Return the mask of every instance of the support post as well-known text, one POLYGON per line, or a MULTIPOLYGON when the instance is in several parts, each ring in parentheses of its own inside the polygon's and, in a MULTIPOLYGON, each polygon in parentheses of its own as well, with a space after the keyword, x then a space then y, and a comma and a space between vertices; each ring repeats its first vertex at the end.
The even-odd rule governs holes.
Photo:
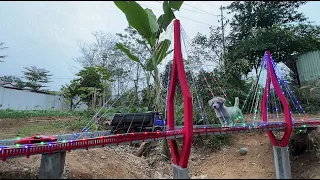
POLYGON ((276 178, 279 179, 292 179, 291 172, 291 171, 288 146, 284 147, 278 146, 273 146, 274 155, 274 159, 276 172, 276 178))
POLYGON ((183 168, 174 164, 172 164, 173 174, 173 179, 190 179, 188 173, 188 168, 183 168))
POLYGON ((39 179, 62 179, 62 177, 64 170, 66 154, 66 151, 62 151, 64 152, 58 152, 50 154, 42 154, 40 166, 39 175, 39 179))

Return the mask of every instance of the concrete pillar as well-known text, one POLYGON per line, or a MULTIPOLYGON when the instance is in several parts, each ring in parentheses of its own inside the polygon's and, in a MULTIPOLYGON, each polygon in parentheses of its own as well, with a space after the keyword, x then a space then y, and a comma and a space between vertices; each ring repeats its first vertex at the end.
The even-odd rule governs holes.
POLYGON ((66 151, 62 151, 64 152, 58 152, 50 154, 42 154, 39 172, 39 179, 62 179, 62 177, 64 170, 66 154, 66 151))
POLYGON ((173 164, 172 163, 173 173, 173 179, 190 179, 188 173, 188 168, 183 168, 177 165, 173 164))
POLYGON ((284 147, 277 146, 273 146, 274 156, 275 165, 276 173, 276 178, 279 179, 292 179, 291 172, 291 171, 288 146, 284 147))

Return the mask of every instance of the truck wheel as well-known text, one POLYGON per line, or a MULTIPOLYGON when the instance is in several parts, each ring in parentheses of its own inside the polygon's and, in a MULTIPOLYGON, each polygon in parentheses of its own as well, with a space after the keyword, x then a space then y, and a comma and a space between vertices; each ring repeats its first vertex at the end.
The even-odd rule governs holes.
POLYGON ((114 131, 114 134, 124 134, 126 132, 122 129, 117 129, 119 130, 114 131))
POLYGON ((135 129, 131 129, 127 132, 131 133, 135 133, 137 131, 135 129))
POLYGON ((154 128, 154 132, 161 131, 163 130, 159 127, 155 127, 157 128, 154 128))

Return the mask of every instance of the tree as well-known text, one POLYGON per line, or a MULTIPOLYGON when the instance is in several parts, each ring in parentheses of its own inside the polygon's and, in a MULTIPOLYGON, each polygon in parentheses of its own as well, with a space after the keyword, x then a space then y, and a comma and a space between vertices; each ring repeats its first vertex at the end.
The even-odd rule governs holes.
POLYGON ((81 93, 80 89, 80 85, 75 79, 70 81, 70 84, 64 85, 63 85, 61 89, 63 96, 69 100, 70 102, 70 110, 71 110, 75 109, 77 105, 81 102, 81 98, 78 102, 74 103, 73 100, 74 98, 78 96, 80 97, 81 96, 80 92, 81 93))
POLYGON ((172 9, 179 10, 183 2, 184 1, 164 1, 163 4, 164 13, 157 19, 152 10, 147 8, 143 9, 139 4, 134 1, 114 1, 115 5, 125 14, 129 25, 133 27, 142 37, 142 42, 146 47, 149 51, 149 57, 145 61, 145 65, 142 60, 136 56, 132 54, 130 48, 122 44, 118 43, 117 47, 125 53, 129 58, 138 63, 139 63, 145 72, 146 75, 149 75, 146 71, 150 72, 153 78, 155 86, 156 96, 156 102, 155 102, 157 109, 162 109, 161 91, 162 89, 159 77, 159 71, 157 67, 166 56, 172 52, 172 50, 168 50, 171 43, 171 41, 167 39, 160 41, 160 34, 166 30, 168 25, 170 24, 175 17, 172 9))
MULTIPOLYGON (((88 107, 94 108, 97 104, 98 98, 107 97, 107 98, 111 96, 111 92, 109 83, 112 82, 111 75, 108 70, 100 66, 96 67, 86 67, 80 71, 76 74, 77 78, 71 80, 69 84, 62 86, 61 91, 63 92, 63 96, 70 101, 70 109, 74 109, 82 101, 87 103, 88 107), (78 102, 74 103, 73 100, 75 97, 79 97, 80 99, 78 102)), ((101 102, 103 103, 99 105, 101 105, 105 102, 101 102)))
MULTIPOLYGON (((117 33, 117 34, 120 38, 119 42, 125 46, 130 47, 131 53, 139 58, 142 64, 145 64, 147 59, 150 55, 150 53, 147 47, 143 42, 143 39, 139 34, 133 27, 129 26, 125 29, 125 34, 117 33)), ((133 77, 132 79, 134 83, 135 94, 135 98, 136 98, 138 102, 139 93, 138 95, 139 88, 139 84, 140 80, 144 80, 141 77, 142 68, 140 64, 135 61, 131 61, 134 65, 135 71, 132 71, 132 75, 133 77)), ((144 71, 147 85, 146 92, 146 97, 150 97, 151 94, 150 75, 148 71, 144 71)), ((148 103, 152 103, 154 102, 148 101, 148 103)))
MULTIPOLYGON (((118 37, 112 34, 99 31, 101 32, 95 32, 91 34, 95 37, 95 42, 91 43, 92 44, 79 43, 80 53, 81 51, 81 56, 76 58, 75 61, 79 63, 83 67, 96 67, 100 66, 106 68, 110 72, 112 76, 116 76, 117 77, 113 83, 112 81, 113 92, 119 93, 125 77, 128 76, 128 72, 130 72, 131 62, 127 57, 120 53, 120 50, 116 49, 115 46, 118 40, 118 37)), ((103 103, 106 102, 106 97, 103 98, 103 103)))
POLYGON ((52 74, 48 74, 51 72, 43 68, 37 68, 36 66, 32 66, 30 67, 25 67, 23 68, 27 71, 23 71, 25 80, 28 80, 25 84, 26 87, 30 87, 32 90, 36 91, 43 87, 47 87, 43 85, 52 81, 49 81, 50 76, 52 76, 52 74))
POLYGON ((241 59, 247 61, 249 65, 247 70, 244 71, 247 73, 253 68, 257 71, 261 58, 266 50, 270 50, 275 58, 276 62, 283 62, 292 70, 296 70, 291 66, 290 62, 295 59, 297 54, 320 49, 320 27, 306 22, 307 18, 301 13, 297 12, 297 8, 306 3, 306 1, 243 1, 239 2, 234 2, 229 6, 227 7, 234 15, 230 24, 232 30, 230 36, 230 44, 228 47, 228 54, 226 56, 231 69, 231 64, 236 61, 241 59))
POLYGON ((82 56, 76 58, 75 61, 79 63, 84 67, 89 67, 100 66, 105 67, 113 61, 112 56, 113 58, 114 51, 116 51, 115 46, 117 42, 117 37, 112 34, 99 31, 101 32, 93 32, 92 35, 94 36, 95 42, 91 43, 92 44, 87 44, 79 42, 78 46, 79 46, 82 56))
MULTIPOLYGON (((171 41, 167 39, 160 41, 160 34, 166 30, 168 26, 172 21, 175 17, 173 11, 175 10, 179 10, 183 2, 184 1, 163 1, 163 7, 164 13, 157 19, 152 10, 147 8, 143 9, 139 4, 134 1, 114 1, 115 5, 125 14, 129 25, 133 27, 142 37, 142 42, 149 51, 149 57, 143 61, 138 57, 132 54, 130 48, 125 45, 118 43, 116 47, 121 50, 132 60, 140 64, 145 73, 148 82, 150 79, 149 72, 152 76, 154 81, 156 98, 155 99, 155 105, 157 110, 163 109, 162 98, 161 94, 162 90, 159 74, 158 66, 166 56, 173 51, 169 49, 171 41)), ((163 140, 163 152, 166 156, 170 156, 167 142, 163 140)), ((143 150, 139 151, 143 153, 143 150)), ((147 82, 148 88, 149 84, 147 82)), ((141 148, 145 146, 142 145, 141 148)))
MULTIPOLYGON (((7 48, 9 47, 3 47, 4 43, 5 42, 0 42, 0 51, 7 48)), ((5 55, 0 55, 0 62, 4 62, 2 60, 7 56, 5 55)))
MULTIPOLYGON (((214 28, 215 27, 210 27, 210 34, 208 37, 202 34, 198 33, 195 38, 192 39, 191 46, 193 47, 194 51, 192 55, 198 57, 200 61, 201 62, 213 62, 217 67, 222 68, 223 68, 223 58, 224 60, 223 53, 223 37, 221 33, 221 29, 220 27, 214 28)), ((229 43, 228 38, 225 38, 225 44, 228 45, 229 43)))
MULTIPOLYGON (((164 89, 169 89, 169 84, 171 76, 172 70, 172 62, 170 61, 165 65, 165 69, 163 73, 161 73, 160 77, 162 85, 163 85, 164 89)), ((178 92, 178 88, 179 89, 178 87, 176 91, 178 92)))
POLYGON ((106 68, 99 66, 97 67, 86 67, 82 70, 77 73, 78 78, 74 80, 74 83, 73 88, 76 90, 69 90, 70 98, 72 93, 72 96, 76 94, 81 97, 82 100, 87 103, 88 106, 93 108, 95 107, 97 103, 95 98, 98 92, 98 95, 103 95, 110 96, 111 94, 109 87, 110 87, 108 83, 105 82, 112 82, 111 75, 106 68), (92 105, 90 105, 90 102, 92 102, 92 105))
POLYGON ((237 44, 233 50, 229 55, 230 59, 238 59, 242 58, 247 60, 251 68, 253 67, 256 71, 260 64, 261 58, 266 50, 270 50, 276 62, 282 62, 286 64, 291 70, 294 70, 291 65, 292 60, 296 59, 296 55, 307 52, 320 49, 320 43, 319 38, 320 32, 320 28, 316 26, 309 25, 287 26, 282 26, 276 25, 269 29, 261 29, 257 30, 254 34, 256 36, 247 39, 237 44))
POLYGON ((111 57, 108 58, 112 58, 112 60, 106 67, 110 73, 113 78, 114 76, 114 81, 112 82, 113 92, 119 96, 120 94, 124 89, 125 80, 131 77, 134 72, 132 69, 134 64, 125 56, 119 51, 121 50, 115 50, 111 57))
POLYGON ((253 29, 266 28, 270 28, 276 24, 287 24, 296 22, 301 23, 306 21, 307 19, 303 14, 298 12, 297 9, 302 5, 307 3, 307 1, 235 1, 230 4, 227 8, 230 12, 228 13, 235 13, 230 23, 234 39, 236 43, 245 39, 251 35, 253 29))
POLYGON ((25 86, 25 82, 24 82, 18 77, 10 75, 11 76, 6 76, 0 77, 0 81, 5 82, 11 83, 13 85, 18 88, 24 88, 25 86))

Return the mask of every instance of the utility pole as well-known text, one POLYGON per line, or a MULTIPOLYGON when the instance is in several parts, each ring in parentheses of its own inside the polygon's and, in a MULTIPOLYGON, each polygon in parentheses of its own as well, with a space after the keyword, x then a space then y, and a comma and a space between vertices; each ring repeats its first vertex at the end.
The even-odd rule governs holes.
POLYGON ((225 55, 225 43, 224 28, 224 24, 223 17, 224 19, 223 13, 223 9, 222 4, 220 8, 221 12, 221 22, 222 32, 223 46, 223 55, 225 55))
POLYGON ((221 12, 221 16, 220 14, 221 18, 221 23, 222 35, 223 51, 222 55, 221 56, 220 65, 222 68, 223 70, 225 67, 224 57, 225 55, 225 43, 224 28, 224 20, 223 20, 224 18, 223 13, 223 9, 222 4, 220 8, 221 12))

